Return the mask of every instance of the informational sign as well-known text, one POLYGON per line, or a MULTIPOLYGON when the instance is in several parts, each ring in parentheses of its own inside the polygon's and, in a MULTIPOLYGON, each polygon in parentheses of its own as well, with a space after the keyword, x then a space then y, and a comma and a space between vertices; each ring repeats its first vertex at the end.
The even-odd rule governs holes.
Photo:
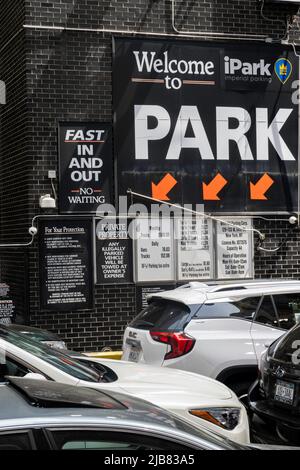
POLYGON ((219 221, 217 224, 217 251, 218 279, 238 279, 253 278, 253 246, 252 219, 236 219, 234 218, 225 220, 232 226, 219 221), (239 230, 239 227, 245 230, 239 230))
POLYGON ((138 218, 135 222, 135 263, 136 267, 135 274, 135 280, 137 283, 158 282, 170 282, 174 281, 176 276, 175 271, 174 244, 174 238, 173 221, 169 219, 150 218, 148 219, 138 218))
POLYGON ((61 213, 96 213, 99 205, 112 203, 113 171, 112 142, 112 128, 110 124, 96 122, 86 123, 70 122, 60 124, 59 129, 59 166, 60 170, 59 191, 59 205, 61 213))
POLYGON ((0 283, 0 324, 11 324, 13 320, 15 310, 15 306, 13 301, 10 296, 10 287, 5 283, 0 283))
POLYGON ((177 225, 178 243, 177 263, 178 267, 178 281, 200 280, 213 278, 214 274, 214 261, 213 254, 214 250, 213 239, 213 226, 212 221, 204 218, 185 217, 176 221, 177 225))
POLYGON ((93 308, 93 288, 92 221, 80 219, 67 219, 63 220, 55 218, 42 219, 39 224, 40 244, 40 288, 41 306, 42 310, 66 311, 79 310, 89 310, 93 308))
POLYGON ((137 286, 136 291, 136 313, 139 314, 143 309, 147 307, 148 303, 148 300, 151 295, 158 294, 166 291, 169 290, 175 289, 176 285, 174 284, 170 284, 172 285, 153 285, 137 286))
POLYGON ((124 196, 129 188, 136 192, 162 200, 184 204, 204 204, 206 212, 213 213, 275 212, 297 211, 298 171, 298 115, 297 82, 299 75, 298 59, 290 46, 231 43, 218 43, 122 38, 115 39, 114 71, 115 147, 118 172, 118 193, 124 196))
POLYGON ((100 221, 96 221, 96 258, 97 280, 97 284, 112 284, 133 283, 132 240, 129 236, 128 231, 128 221, 125 219, 105 219, 100 221))

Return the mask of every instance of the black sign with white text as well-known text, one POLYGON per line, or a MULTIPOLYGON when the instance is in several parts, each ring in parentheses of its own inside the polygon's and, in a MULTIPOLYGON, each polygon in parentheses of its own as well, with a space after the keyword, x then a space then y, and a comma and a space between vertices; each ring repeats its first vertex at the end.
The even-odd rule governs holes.
POLYGON ((74 219, 63 220, 51 218, 53 219, 44 219, 39 223, 40 257, 40 284, 41 306, 42 310, 64 311, 81 310, 89 310, 93 308, 93 275, 92 236, 92 220, 74 219))
POLYGON ((60 211, 63 213, 96 213, 98 207, 102 204, 110 204, 112 200, 113 172, 112 141, 112 128, 110 124, 97 122, 85 123, 76 123, 62 123, 59 127, 59 160, 60 170, 59 201, 60 211))
POLYGON ((282 45, 185 42, 164 40, 117 38, 115 42, 114 71, 115 143, 118 173, 118 192, 123 196, 129 188, 136 192, 158 199, 183 204, 204 204, 206 212, 283 212, 297 210, 298 134, 298 106, 297 93, 299 69, 298 61, 291 48, 282 45))
POLYGON ((0 324, 11 324, 13 320, 14 317, 15 307, 14 303, 11 297, 9 284, 4 283, 0 283, 0 324))
POLYGON ((120 219, 114 220, 104 220, 96 222, 96 255, 97 277, 97 284, 116 284, 133 283, 133 274, 132 251, 133 250, 132 241, 128 233, 127 219, 123 220, 120 219))

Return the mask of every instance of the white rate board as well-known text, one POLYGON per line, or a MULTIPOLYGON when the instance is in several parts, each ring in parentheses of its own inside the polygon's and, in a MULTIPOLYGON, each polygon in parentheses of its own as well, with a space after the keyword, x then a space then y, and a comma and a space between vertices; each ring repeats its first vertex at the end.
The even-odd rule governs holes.
POLYGON ((214 254, 213 231, 213 224, 211 220, 201 217, 184 217, 176 220, 177 255, 178 277, 178 281, 205 280, 214 278, 214 254))
POLYGON ((217 222, 217 250, 216 254, 217 258, 217 279, 238 279, 253 278, 253 242, 252 219, 248 218, 242 219, 229 218, 225 220, 236 227, 234 227, 223 222, 217 222), (239 227, 244 230, 239 230, 239 227))
POLYGON ((139 283, 156 282, 165 282, 174 281, 175 277, 174 242, 174 227, 173 220, 169 219, 149 218, 143 218, 139 217, 134 221, 135 255, 135 282, 139 283))

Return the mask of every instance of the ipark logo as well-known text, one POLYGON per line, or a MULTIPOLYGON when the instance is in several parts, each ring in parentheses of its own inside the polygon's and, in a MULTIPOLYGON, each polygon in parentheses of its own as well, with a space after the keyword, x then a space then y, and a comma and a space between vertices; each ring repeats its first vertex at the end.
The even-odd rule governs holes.
POLYGON ((6 86, 4 82, 0 80, 0 104, 5 105, 6 103, 6 86))

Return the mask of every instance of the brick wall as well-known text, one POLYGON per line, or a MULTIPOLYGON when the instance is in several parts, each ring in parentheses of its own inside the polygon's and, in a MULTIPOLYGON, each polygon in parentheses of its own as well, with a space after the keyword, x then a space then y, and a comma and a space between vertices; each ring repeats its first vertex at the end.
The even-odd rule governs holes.
MULTIPOLYGON (((17 27, 12 19, 17 17, 19 22, 30 26, 12 41, 8 49, 6 78, 10 83, 11 104, 6 108, 8 115, 2 112, 1 120, 7 119, 1 135, 2 174, 0 179, 2 206, 1 218, 2 236, 17 239, 24 239, 30 218, 39 212, 38 203, 39 195, 52 191, 46 174, 49 169, 57 169, 57 125, 60 120, 93 120, 112 121, 112 33, 70 30, 80 28, 105 28, 115 30, 170 34, 174 34, 171 23, 171 2, 167 0, 115 0, 109 1, 75 0, 43 1, 35 0, 11 1, 0 5, 2 42, 17 31, 17 27), (41 25, 47 27, 63 27, 69 30, 33 29, 41 25), (11 140, 17 126, 19 132, 16 141, 11 140), (27 99, 24 93, 27 86, 27 99), (19 202, 22 195, 24 203, 19 202)), ((95 312, 39 313, 38 270, 38 255, 35 247, 30 250, 29 266, 31 323, 59 333, 75 349, 94 350, 108 345, 120 348, 124 327, 135 314, 135 285, 98 287, 95 292, 96 302, 95 312)), ((263 34, 278 38, 285 34, 284 24, 287 14, 295 14, 297 7, 266 6, 265 13, 269 20, 263 19, 260 14, 260 6, 257 0, 211 0, 195 1, 177 0, 176 5, 176 26, 180 30, 197 32, 201 30, 217 32, 263 34)), ((299 236, 296 232, 290 234, 287 242, 278 253, 271 255, 257 253, 255 257, 256 273, 258 277, 277 276, 298 277, 299 236), (276 267, 279 260, 281 268, 276 267)), ((287 232, 287 224, 257 220, 256 224, 272 236, 272 241, 281 243, 287 232)))
MULTIPOLYGON (((9 2, 1 2, 0 11, 0 79, 6 83, 7 95, 7 104, 0 107, 0 243, 23 242, 28 225, 28 205, 29 169, 31 165, 29 154, 29 143, 26 85, 26 60, 25 33, 22 27, 25 19, 25 6, 23 0, 13 0, 9 2)), ((19 321, 25 322, 29 320, 28 315, 28 306, 27 297, 28 293, 27 274, 27 251, 23 249, 17 249, 9 250, 0 248, 0 262, 1 282, 9 283, 11 295, 14 300, 19 321)))
POLYGON ((262 246, 268 250, 280 250, 273 252, 260 252, 256 250, 255 259, 255 273, 256 277, 263 278, 276 277, 295 278, 299 279, 300 271, 300 230, 296 227, 283 220, 272 220, 266 221, 258 218, 255 222, 255 227, 261 231, 266 235, 266 241, 262 246))

